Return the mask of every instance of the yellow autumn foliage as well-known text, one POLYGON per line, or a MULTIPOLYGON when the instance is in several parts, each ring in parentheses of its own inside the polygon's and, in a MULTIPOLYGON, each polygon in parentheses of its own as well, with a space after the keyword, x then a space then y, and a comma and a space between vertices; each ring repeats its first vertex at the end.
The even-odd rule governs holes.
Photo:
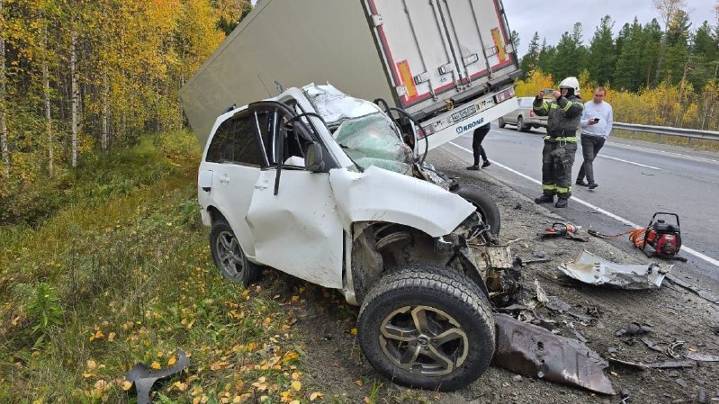
MULTIPOLYGON (((615 90, 608 86, 606 101, 613 106, 615 121, 620 122, 665 126, 693 128, 709 130, 719 130, 719 84, 717 80, 710 81, 703 89, 697 90, 688 83, 681 83, 674 85, 664 82, 653 88, 645 88, 637 92, 631 92, 624 90, 615 90)), ((557 82, 551 75, 544 73, 540 70, 534 70, 525 79, 518 82, 515 88, 518 96, 534 96, 539 91, 546 88, 556 88, 557 82)), ((579 78, 583 97, 587 102, 591 97, 595 84, 589 81, 587 74, 581 74, 579 78)))

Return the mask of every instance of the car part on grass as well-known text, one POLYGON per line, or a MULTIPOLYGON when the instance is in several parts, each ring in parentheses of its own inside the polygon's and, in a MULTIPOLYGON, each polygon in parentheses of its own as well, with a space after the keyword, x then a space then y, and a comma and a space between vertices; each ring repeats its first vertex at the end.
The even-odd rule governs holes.
POLYGON ((597 393, 613 395, 615 392, 609 379, 602 371, 609 365, 600 355, 577 340, 559 336, 541 327, 519 321, 510 316, 502 314, 497 314, 494 319, 497 326, 497 344, 494 362, 497 366, 525 376, 581 387, 597 393))
POLYGON ((697 352, 695 352, 689 351, 686 356, 687 358, 688 359, 700 362, 719 362, 719 355, 715 355, 697 352))
POLYGON ((177 360, 175 364, 165 369, 154 370, 142 363, 137 364, 127 373, 126 379, 134 383, 137 396, 137 400, 138 404, 150 404, 150 393, 153 386, 158 380, 166 378, 181 372, 189 366, 189 360, 184 352, 180 350, 175 353, 177 360))
POLYGON ((679 361, 675 360, 647 363, 624 360, 612 357, 608 357, 608 362, 640 370, 655 369, 668 369, 691 368, 695 366, 696 362, 689 360, 683 360, 679 361))
POLYGON ((672 266, 666 266, 654 263, 646 264, 618 264, 604 259, 587 251, 584 252, 574 261, 560 265, 558 269, 564 274, 581 282, 593 285, 608 285, 630 290, 653 289, 659 289, 666 275, 671 270, 672 266))
POLYGON ((552 224, 552 226, 544 229, 544 232, 538 234, 542 239, 547 238, 562 237, 573 240, 582 242, 586 242, 589 240, 587 238, 579 236, 577 234, 581 228, 570 223, 562 223, 558 222, 552 224))
POLYGON ((668 347, 665 352, 666 355, 672 358, 677 359, 678 359, 683 356, 683 352, 686 345, 686 341, 673 341, 668 347), (676 352, 680 349, 682 349, 682 353, 676 352))

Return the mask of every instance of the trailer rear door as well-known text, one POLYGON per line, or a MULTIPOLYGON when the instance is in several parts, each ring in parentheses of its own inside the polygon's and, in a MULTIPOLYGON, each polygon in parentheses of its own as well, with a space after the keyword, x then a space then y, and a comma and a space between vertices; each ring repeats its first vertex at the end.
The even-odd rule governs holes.
POLYGON ((515 64, 502 9, 499 0, 365 0, 388 73, 402 106, 414 110, 423 108, 439 101, 445 100, 484 81, 505 67, 515 64))

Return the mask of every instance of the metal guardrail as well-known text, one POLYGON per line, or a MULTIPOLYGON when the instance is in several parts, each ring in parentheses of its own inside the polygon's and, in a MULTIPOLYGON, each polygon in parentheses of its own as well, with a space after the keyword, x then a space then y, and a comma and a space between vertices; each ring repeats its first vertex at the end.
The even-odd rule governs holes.
POLYGON ((613 128, 637 132, 653 133, 662 135, 683 137, 690 138, 710 140, 719 141, 719 131, 712 131, 693 129, 668 127, 648 125, 624 123, 620 122, 613 122, 613 128))

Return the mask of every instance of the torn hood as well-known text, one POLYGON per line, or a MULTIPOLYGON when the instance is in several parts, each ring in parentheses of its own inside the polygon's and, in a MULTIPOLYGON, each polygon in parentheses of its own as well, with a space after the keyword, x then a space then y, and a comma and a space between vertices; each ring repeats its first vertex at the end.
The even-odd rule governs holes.
POLYGON ((450 233, 456 229, 476 208, 459 196, 431 183, 376 167, 371 166, 361 173, 354 172, 344 169, 335 169, 330 171, 330 182, 339 214, 346 230, 350 231, 352 223, 367 221, 381 221, 401 224, 421 230, 433 237, 439 237, 450 233))

